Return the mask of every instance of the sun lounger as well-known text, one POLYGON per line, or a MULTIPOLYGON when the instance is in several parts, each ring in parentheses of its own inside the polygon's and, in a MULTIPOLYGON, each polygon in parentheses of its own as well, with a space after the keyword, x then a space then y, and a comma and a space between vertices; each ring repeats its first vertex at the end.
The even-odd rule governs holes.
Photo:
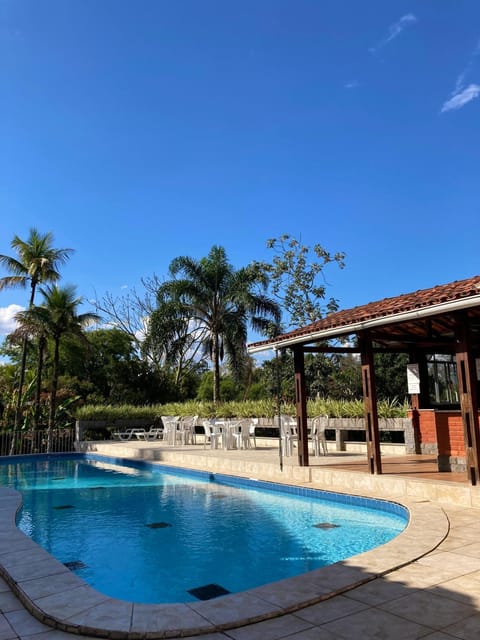
POLYGON ((128 441, 132 439, 135 435, 138 439, 138 434, 145 433, 145 429, 141 428, 131 428, 126 430, 123 432, 115 432, 112 434, 114 439, 122 441, 128 441))
POLYGON ((135 435, 138 440, 154 440, 163 438, 164 430, 163 428, 150 428, 149 431, 140 432, 136 432, 135 435))

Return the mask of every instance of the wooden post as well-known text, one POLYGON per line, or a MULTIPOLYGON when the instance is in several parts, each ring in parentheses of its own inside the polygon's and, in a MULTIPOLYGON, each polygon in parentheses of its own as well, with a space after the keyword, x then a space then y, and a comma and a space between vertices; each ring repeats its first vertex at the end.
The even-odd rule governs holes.
POLYGON ((425 389, 428 388, 428 374, 426 368, 425 357, 420 355, 416 349, 412 348, 409 352, 409 363, 418 365, 420 380, 420 389, 419 393, 414 393, 410 394, 410 399, 412 414, 412 420, 413 436, 414 440, 413 445, 415 454, 421 454, 420 429, 420 421, 419 410, 423 405, 423 399, 425 396, 425 389))
POLYGON ((480 433, 478 411, 476 374, 475 363, 472 351, 471 338, 467 316, 463 314, 458 314, 455 332, 455 341, 457 372, 460 403, 463 423, 465 443, 467 472, 471 484, 476 486, 480 477, 479 463, 480 457, 480 433))
POLYGON ((307 408, 305 379, 304 362, 304 354, 301 346, 293 348, 295 377, 295 388, 296 408, 298 439, 298 460, 300 466, 309 466, 308 441, 307 408))
POLYGON ((372 344, 370 336, 366 332, 359 335, 359 343, 361 351, 361 364, 365 419, 368 463, 369 470, 371 474, 382 474, 382 469, 380 447, 380 440, 377 407, 377 402, 372 344))

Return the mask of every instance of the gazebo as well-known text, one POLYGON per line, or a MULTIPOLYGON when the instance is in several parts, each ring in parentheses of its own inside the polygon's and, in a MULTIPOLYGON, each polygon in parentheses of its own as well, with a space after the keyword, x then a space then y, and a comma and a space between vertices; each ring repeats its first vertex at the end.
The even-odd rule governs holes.
POLYGON ((408 374, 412 422, 418 438, 420 452, 437 452, 439 471, 464 470, 473 486, 480 482, 480 437, 478 403, 480 386, 480 275, 467 279, 389 298, 333 313, 314 323, 267 340, 250 344, 248 350, 251 354, 270 349, 278 350, 291 349, 294 357, 296 410, 299 439, 299 465, 308 466, 307 402, 304 367, 304 353, 339 353, 358 352, 361 362, 368 467, 371 474, 382 474, 375 379, 374 353, 379 352, 407 353, 409 357, 408 374), (432 389, 438 388, 438 378, 432 382, 432 371, 437 373, 440 368, 454 385, 453 396, 432 398, 432 389))

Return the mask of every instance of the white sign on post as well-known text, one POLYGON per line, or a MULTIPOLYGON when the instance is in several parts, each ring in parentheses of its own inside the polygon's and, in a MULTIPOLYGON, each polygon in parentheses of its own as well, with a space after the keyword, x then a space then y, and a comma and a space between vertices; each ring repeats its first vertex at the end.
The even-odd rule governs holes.
POLYGON ((407 374, 408 394, 420 394, 420 382, 419 367, 417 363, 407 364, 407 374))

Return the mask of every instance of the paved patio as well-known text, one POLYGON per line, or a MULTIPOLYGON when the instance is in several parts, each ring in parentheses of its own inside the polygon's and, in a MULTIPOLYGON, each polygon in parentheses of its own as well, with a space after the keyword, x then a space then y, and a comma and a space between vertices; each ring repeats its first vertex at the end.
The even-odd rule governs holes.
POLYGON ((185 631, 190 628, 207 640, 277 640, 291 637, 297 640, 377 638, 388 640, 423 638, 442 640, 449 638, 477 639, 480 635, 480 504, 480 489, 469 487, 462 475, 438 474, 432 460, 415 457, 384 459, 384 476, 366 475, 364 457, 350 454, 334 454, 313 460, 311 469, 299 468, 294 458, 284 459, 284 471, 279 471, 278 452, 272 445, 249 451, 213 451, 200 445, 175 449, 149 443, 95 443, 91 448, 107 455, 158 460, 163 462, 254 477, 392 499, 409 507, 412 520, 404 533, 383 547, 309 574, 240 594, 189 605, 130 605, 102 597, 99 601, 72 573, 59 568, 57 563, 13 527, 13 517, 19 498, 7 489, 0 492, 0 570, 9 583, 0 579, 0 640, 63 638, 74 639, 63 629, 92 634, 86 638, 109 635, 99 630, 111 629, 111 638, 185 637, 185 631), (129 611, 124 621, 118 620, 121 611, 129 611), (183 619, 183 632, 176 626, 183 619))

